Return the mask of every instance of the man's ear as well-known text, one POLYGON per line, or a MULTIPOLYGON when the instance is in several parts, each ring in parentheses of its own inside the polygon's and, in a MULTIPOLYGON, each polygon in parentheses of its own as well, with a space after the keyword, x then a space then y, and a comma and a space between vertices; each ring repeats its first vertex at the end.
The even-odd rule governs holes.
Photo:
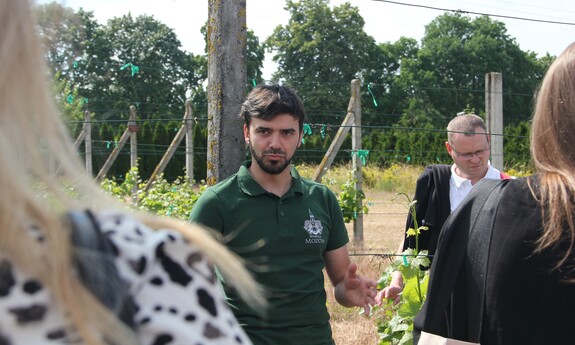
POLYGON ((449 154, 451 154, 452 149, 448 141, 446 141, 445 144, 445 146, 449 154))
POLYGON ((245 143, 248 144, 249 144, 249 129, 247 125, 245 124, 244 123, 243 128, 245 143))
POLYGON ((297 147, 298 148, 302 145, 303 131, 300 131, 298 144, 297 147))

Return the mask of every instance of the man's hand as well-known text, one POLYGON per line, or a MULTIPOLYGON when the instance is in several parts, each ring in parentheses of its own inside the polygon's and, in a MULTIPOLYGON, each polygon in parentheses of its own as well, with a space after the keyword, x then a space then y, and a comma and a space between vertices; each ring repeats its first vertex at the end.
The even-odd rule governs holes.
POLYGON ((400 300, 401 293, 403 289, 403 278, 400 272, 396 271, 392 275, 392 280, 389 285, 379 292, 377 294, 375 298, 375 305, 380 306, 382 303, 384 298, 387 299, 392 299, 395 306, 400 300))
POLYGON ((371 305, 375 304, 377 281, 363 277, 357 274, 357 264, 351 262, 343 279, 335 286, 335 296, 337 301, 342 305, 348 307, 356 306, 363 307, 366 315, 370 314, 371 305))

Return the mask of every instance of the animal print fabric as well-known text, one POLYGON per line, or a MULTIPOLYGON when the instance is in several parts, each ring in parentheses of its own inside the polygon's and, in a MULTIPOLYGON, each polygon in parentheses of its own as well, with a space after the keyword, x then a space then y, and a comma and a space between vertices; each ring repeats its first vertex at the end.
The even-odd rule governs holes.
MULTIPOLYGON (((202 253, 194 246, 186 242, 180 234, 171 230, 154 231, 125 214, 113 210, 96 214, 96 219, 102 231, 110 238, 116 256, 115 263, 121 276, 127 283, 127 291, 132 297, 136 305, 134 324, 141 344, 161 345, 232 344, 251 344, 226 303, 211 266, 202 253)), ((0 345, 71 344, 81 344, 78 335, 70 327, 70 322, 66 317, 66 311, 56 303, 51 293, 35 278, 22 271, 5 255, 0 252, 0 345)), ((36 229, 32 234, 42 241, 41 230, 36 229)))

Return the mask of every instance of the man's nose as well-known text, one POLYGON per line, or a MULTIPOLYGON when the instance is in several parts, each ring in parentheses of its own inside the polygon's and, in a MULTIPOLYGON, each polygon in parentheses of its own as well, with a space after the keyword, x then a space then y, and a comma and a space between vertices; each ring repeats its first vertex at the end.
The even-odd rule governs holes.
POLYGON ((281 147, 281 136, 279 133, 275 133, 271 135, 270 140, 269 146, 275 148, 281 147))

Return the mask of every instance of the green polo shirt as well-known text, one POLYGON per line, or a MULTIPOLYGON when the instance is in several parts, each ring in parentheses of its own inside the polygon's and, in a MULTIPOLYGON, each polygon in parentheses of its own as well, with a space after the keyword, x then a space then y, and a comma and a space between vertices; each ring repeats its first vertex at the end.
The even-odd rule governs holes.
POLYGON ((207 226, 221 232, 228 247, 246 260, 249 268, 259 283, 266 287, 269 306, 264 316, 253 311, 243 303, 233 290, 226 287, 226 292, 236 316, 255 345, 294 345, 298 344, 315 345, 333 344, 326 303, 323 272, 325 252, 337 249, 347 244, 349 240, 339 205, 333 192, 324 185, 300 177, 295 168, 291 168, 292 182, 291 188, 281 197, 265 191, 252 177, 248 169, 250 162, 245 162, 236 174, 209 188, 200 196, 191 213, 190 220, 207 226))

